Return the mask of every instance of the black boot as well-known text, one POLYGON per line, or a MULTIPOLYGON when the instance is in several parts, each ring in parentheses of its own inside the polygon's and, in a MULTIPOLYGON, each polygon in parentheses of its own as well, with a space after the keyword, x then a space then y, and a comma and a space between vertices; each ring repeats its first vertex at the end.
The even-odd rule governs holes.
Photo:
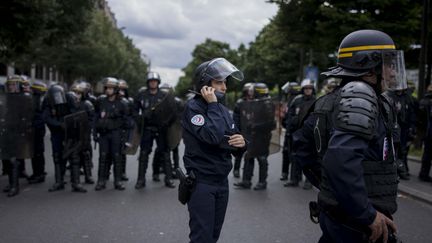
POLYGON ((265 182, 260 182, 258 183, 257 183, 255 187, 252 189, 257 190, 265 190, 267 185, 267 183, 265 182))
POLYGON ((160 179, 159 174, 153 174, 152 176, 152 180, 155 182, 160 182, 160 179))
POLYGON ((116 155, 113 161, 114 169, 113 167, 114 173, 114 188, 117 190, 125 190, 125 188, 121 181, 122 175, 123 170, 122 159, 121 155, 116 155))
POLYGON ((95 183, 92 177, 92 159, 91 152, 89 151, 84 151, 83 154, 83 165, 85 181, 86 184, 93 184, 95 183))
POLYGON ((148 162, 148 152, 144 151, 143 150, 140 154, 139 160, 138 175, 137 181, 135 187, 135 189, 141 189, 145 187, 146 185, 145 176, 147 168, 148 162))
POLYGON ((234 183, 234 186, 238 187, 236 188, 239 189, 250 189, 251 187, 251 182, 249 181, 240 181, 242 182, 234 183))
POLYGON ((107 169, 106 170, 107 162, 107 158, 108 158, 106 153, 102 153, 100 156, 99 160, 98 177, 98 181, 96 185, 95 190, 98 191, 102 190, 106 188, 106 181, 107 175, 106 177, 107 169))
POLYGON ((50 187, 49 192, 59 191, 60 190, 64 190, 65 187, 64 186, 63 176, 62 167, 59 163, 56 163, 55 166, 55 182, 51 188, 50 187))
POLYGON ((30 176, 28 180, 29 184, 33 184, 42 183, 45 181, 45 175, 44 168, 45 162, 44 155, 39 153, 40 154, 35 154, 34 158, 32 158, 31 163, 32 161, 33 174, 34 175, 30 176))
POLYGON ((19 192, 19 179, 20 167, 20 163, 23 163, 19 160, 13 159, 11 161, 11 170, 9 176, 9 184, 10 186, 7 197, 12 197, 18 194, 19 192))
POLYGON ((80 156, 76 155, 71 159, 71 182, 72 192, 76 192, 85 193, 88 191, 81 185, 80 180, 80 168, 79 157, 80 156))
POLYGON ((286 173, 282 173, 281 177, 280 178, 281 181, 287 181, 288 179, 288 174, 286 173))
POLYGON ((284 187, 297 187, 299 186, 299 182, 297 181, 293 181, 291 180, 287 182, 284 184, 284 187))
POLYGON ((163 153, 163 158, 162 156, 163 161, 162 161, 164 166, 165 176, 164 180, 165 184, 166 187, 171 188, 175 188, 175 184, 172 181, 172 167, 170 158, 169 153, 169 151, 167 151, 163 153))

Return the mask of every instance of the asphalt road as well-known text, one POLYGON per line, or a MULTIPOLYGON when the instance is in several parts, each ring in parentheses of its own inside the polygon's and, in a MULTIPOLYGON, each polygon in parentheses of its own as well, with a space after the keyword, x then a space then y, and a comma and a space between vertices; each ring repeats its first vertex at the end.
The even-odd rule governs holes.
MULTIPOLYGON (((21 193, 13 198, 8 198, 4 195, 0 195, 0 242, 14 243, 29 242, 57 243, 62 242, 159 242, 163 243, 188 242, 188 209, 177 201, 177 190, 164 187, 163 183, 150 181, 151 170, 147 171, 147 187, 139 191, 134 189, 137 172, 137 156, 129 156, 127 170, 130 180, 126 184, 126 191, 115 191, 111 181, 107 185, 107 190, 99 192, 94 191, 94 185, 84 185, 89 190, 87 194, 72 193, 68 184, 65 191, 48 193, 48 189, 54 181, 53 168, 49 142, 46 138, 47 146, 46 153, 48 178, 44 184, 28 185, 25 180, 21 180, 21 193)), ((238 190, 231 187, 227 214, 219 242, 255 242, 259 243, 284 242, 317 242, 320 235, 320 228, 309 220, 308 202, 316 198, 316 191, 312 190, 307 191, 300 188, 284 188, 279 180, 281 164, 281 153, 269 157, 269 172, 268 187, 267 191, 238 190)), ((432 242, 432 207, 409 198, 398 197, 399 209, 395 216, 395 221, 399 228, 399 237, 405 242, 432 242)), ((0 179, 0 187, 7 185, 7 178, 3 175, 0 179)), ((98 156, 96 151, 93 160, 96 166, 98 156)), ((27 160, 27 171, 31 172, 30 162, 27 160)), ((230 175, 230 185, 235 179, 230 175)), ((253 180, 257 180, 256 175, 253 180)))

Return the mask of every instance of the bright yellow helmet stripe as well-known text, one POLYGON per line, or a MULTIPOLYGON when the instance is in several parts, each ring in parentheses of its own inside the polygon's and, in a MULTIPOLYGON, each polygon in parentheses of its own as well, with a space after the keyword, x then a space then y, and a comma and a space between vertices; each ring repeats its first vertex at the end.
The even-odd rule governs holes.
POLYGON ((351 52, 349 53, 343 53, 338 55, 339 58, 350 57, 352 57, 353 53, 351 52))
POLYGON ((343 48, 339 49, 339 53, 346 52, 358 51, 371 50, 375 50, 392 49, 396 49, 395 46, 396 45, 369 45, 365 46, 361 46, 351 47, 343 48))

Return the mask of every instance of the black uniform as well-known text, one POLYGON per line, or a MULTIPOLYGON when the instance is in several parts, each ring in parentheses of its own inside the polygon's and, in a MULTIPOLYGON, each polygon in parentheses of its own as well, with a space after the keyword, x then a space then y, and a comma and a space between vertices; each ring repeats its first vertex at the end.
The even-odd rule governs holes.
MULTIPOLYGON (((283 121, 284 126, 286 129, 285 137, 285 141, 289 141, 292 140, 292 135, 295 131, 299 129, 301 125, 300 123, 303 117, 304 117, 315 100, 315 95, 308 96, 301 94, 294 98, 288 108, 288 112, 283 121)), ((285 186, 297 186, 302 179, 302 172, 300 167, 296 161, 292 159, 291 164, 290 181, 285 184, 285 186)), ((286 149, 290 152, 292 150, 286 149)))
POLYGON ((112 102, 106 95, 101 95, 98 99, 95 111, 95 132, 94 137, 96 137, 99 144, 99 151, 100 155, 99 159, 98 180, 95 190, 100 190, 105 189, 105 185, 107 177, 106 172, 107 174, 110 159, 112 159, 114 170, 114 188, 120 190, 124 190, 124 186, 121 184, 122 168, 122 132, 125 127, 127 127, 128 120, 127 113, 127 107, 119 98, 115 98, 112 102))
MULTIPOLYGON (((237 128, 238 126, 239 131, 242 132, 242 130, 240 122, 240 105, 244 100, 244 98, 240 98, 242 99, 238 99, 235 105, 233 112, 233 119, 236 126, 237 128)), ((241 164, 242 156, 243 158, 243 153, 239 153, 234 156, 234 166, 233 173, 236 178, 240 177, 240 172, 239 174, 241 164)), ((253 172, 253 168, 252 166, 252 170, 253 172)))
POLYGON ((168 187, 175 187, 171 181, 172 175, 172 170, 169 155, 169 148, 167 145, 167 127, 172 122, 175 117, 175 114, 170 114, 163 120, 159 120, 159 116, 155 112, 165 99, 168 94, 158 89, 155 94, 150 93, 150 89, 139 93, 135 99, 135 110, 141 112, 142 132, 141 145, 141 149, 139 157, 138 180, 137 178, 136 188, 139 189, 145 186, 145 176, 148 165, 148 159, 153 147, 153 140, 156 140, 157 147, 160 152, 161 161, 163 162, 165 173, 165 185, 168 187))
POLYGON ((431 162, 432 158, 432 92, 428 92, 425 96, 420 102, 420 109, 425 115, 425 122, 427 127, 426 129, 426 133, 424 137, 424 151, 422 157, 422 164, 421 169, 419 175, 419 179, 423 181, 432 182, 432 179, 430 175, 431 162))
POLYGON ((306 120, 302 129, 294 133, 293 140, 296 158, 309 173, 305 173, 321 190, 317 199, 321 209, 320 221, 323 232, 322 241, 326 242, 336 239, 342 239, 346 242, 361 242, 368 238, 368 227, 373 221, 378 210, 389 217, 396 212, 397 178, 393 142, 395 123, 395 115, 391 106, 391 101, 382 96, 378 97, 370 86, 363 82, 350 82, 343 87, 336 96, 337 100, 323 98, 318 101, 314 113, 306 120), (367 107, 370 113, 366 114, 362 112, 362 107, 367 107), (346 225, 352 228, 335 227, 336 224, 346 225), (313 171, 321 166, 321 171, 313 171))
POLYGON ((43 117, 51 133, 51 139, 53 155, 53 159, 55 167, 55 184, 48 190, 51 191, 64 190, 64 175, 65 173, 67 160, 69 160, 71 167, 71 178, 72 188, 74 192, 87 192, 80 184, 80 167, 79 150, 72 150, 69 156, 64 156, 64 152, 69 149, 69 146, 64 146, 67 141, 65 141, 65 128, 64 117, 77 111, 78 107, 74 96, 70 93, 65 93, 62 87, 58 85, 52 85, 47 93, 47 97, 44 101, 44 108, 43 117))
POLYGON ((78 104, 78 110, 87 112, 88 119, 88 127, 89 129, 85 132, 86 136, 85 141, 81 141, 83 142, 82 150, 80 152, 80 166, 84 169, 85 183, 90 184, 94 184, 94 181, 92 177, 92 171, 93 165, 92 158, 92 154, 93 148, 92 150, 91 140, 92 128, 94 124, 95 116, 95 110, 93 104, 88 100, 81 100, 78 104))
POLYGON ((413 140, 415 133, 416 116, 415 112, 416 110, 413 98, 410 94, 405 91, 387 91, 386 94, 393 100, 395 108, 397 115, 397 120, 399 127, 399 143, 396 144, 396 148, 398 165, 398 173, 401 179, 409 179, 409 170, 407 162, 407 158, 409 149, 409 142, 413 140))

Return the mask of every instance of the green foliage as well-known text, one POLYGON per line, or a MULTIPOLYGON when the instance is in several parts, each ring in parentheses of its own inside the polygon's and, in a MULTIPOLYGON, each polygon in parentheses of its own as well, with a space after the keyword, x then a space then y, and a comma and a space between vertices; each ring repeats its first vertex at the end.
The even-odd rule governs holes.
POLYGON ((131 39, 127 37, 109 21, 104 12, 94 7, 97 0, 41 0, 35 1, 11 0, 0 3, 0 19, 3 23, 0 28, 0 62, 14 62, 19 66, 28 66, 32 63, 49 66, 53 66, 61 72, 66 82, 70 83, 79 78, 88 80, 94 84, 103 77, 110 76, 125 79, 133 91, 141 86, 149 65, 143 61, 141 51, 134 46, 131 39))

